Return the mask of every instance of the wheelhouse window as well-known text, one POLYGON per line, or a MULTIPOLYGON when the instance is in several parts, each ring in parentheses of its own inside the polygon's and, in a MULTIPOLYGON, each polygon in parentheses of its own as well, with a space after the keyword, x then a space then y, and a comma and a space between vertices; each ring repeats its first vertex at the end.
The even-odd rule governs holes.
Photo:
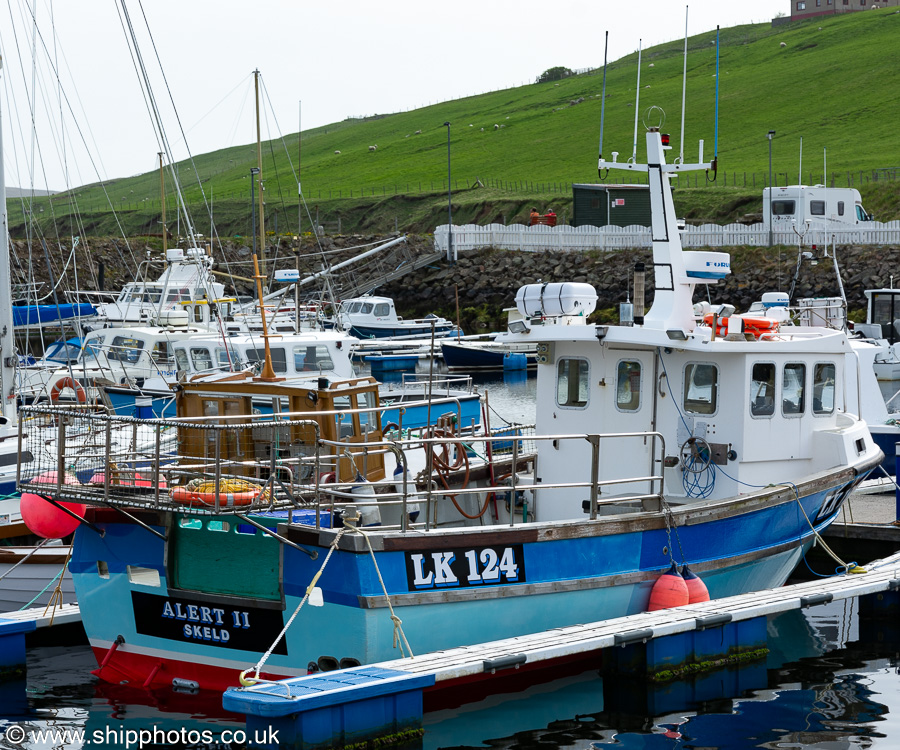
POLYGON ((559 406, 570 407, 585 407, 588 401, 589 387, 589 364, 585 359, 563 358, 558 361, 557 376, 557 402, 559 406))
POLYGON ((194 314, 193 312, 194 321, 199 323, 203 322, 204 316, 203 309, 203 305, 198 304, 194 306, 194 314))
POLYGON ((831 363, 817 363, 814 368, 813 391, 813 413, 819 415, 833 414, 835 406, 835 365, 831 363))
POLYGON ((211 370, 213 366, 212 356, 207 348, 194 347, 190 349, 191 356, 191 360, 194 370, 201 371, 211 370))
POLYGON ((718 369, 715 365, 708 363, 692 363, 685 366, 684 377, 684 383, 683 406, 686 412, 701 414, 714 414, 717 410, 717 389, 718 369))
POLYGON ((772 202, 772 213, 777 216, 786 215, 792 215, 796 213, 795 208, 795 200, 777 200, 772 202))
POLYGON ((109 360, 115 360, 133 364, 137 362, 144 347, 144 341, 130 337, 120 336, 115 336, 112 341, 110 352, 108 356, 109 360))
POLYGON ((103 349, 104 339, 101 337, 86 339, 79 359, 83 362, 87 362, 98 359, 103 349))
POLYGON ((766 417, 774 415, 775 407, 775 365, 771 363, 753 363, 750 386, 750 412, 753 417, 766 417))
MULTIPOLYGON (((286 352, 283 347, 270 347, 270 353, 273 371, 277 373, 283 373, 287 372, 287 365, 286 352)), ((265 348, 259 348, 255 349, 247 348, 247 360, 252 364, 258 362, 263 362, 265 358, 265 348)))
POLYGON ((805 412, 805 379, 806 365, 802 363, 789 363, 784 366, 782 385, 782 398, 783 414, 787 416, 799 415, 805 412))
POLYGON ((819 200, 811 200, 810 203, 810 214, 817 216, 825 216, 825 201, 819 200))
POLYGON ((634 361, 623 361, 618 363, 617 372, 616 403, 617 408, 624 411, 637 411, 640 406, 641 372, 641 363, 634 361))
POLYGON ((388 316, 390 312, 390 306, 386 303, 376 303, 374 310, 374 316, 388 316))
POLYGON ((373 303, 364 303, 360 309, 360 314, 368 315, 372 314, 373 308, 373 303))
POLYGON ((295 372, 318 372, 322 370, 331 370, 335 368, 328 347, 323 345, 312 345, 308 346, 294 346, 293 351, 295 372))
POLYGON ((177 370, 186 371, 190 371, 190 364, 186 350, 180 348, 175 350, 175 358, 177 370))
POLYGON ((162 365, 169 365, 172 361, 172 357, 168 342, 164 341, 158 341, 154 346, 151 355, 153 362, 162 365))

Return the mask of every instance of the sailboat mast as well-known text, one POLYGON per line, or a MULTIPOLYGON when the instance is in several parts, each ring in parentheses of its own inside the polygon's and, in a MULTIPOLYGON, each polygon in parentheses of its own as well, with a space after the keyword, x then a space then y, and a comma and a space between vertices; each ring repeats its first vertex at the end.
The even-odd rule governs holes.
MULTIPOLYGON (((264 207, 261 148, 260 112, 259 85, 259 72, 257 68, 254 73, 256 108, 257 164, 258 172, 257 176, 258 184, 259 239, 260 241, 260 247, 259 251, 261 259, 260 270, 264 279, 267 279, 265 255, 265 235, 263 205, 264 207)), ((263 284, 264 292, 267 288, 267 284, 263 284)))
MULTIPOLYGON (((3 159, 3 130, 2 101, 0 101, 0 241, 3 245, 0 255, 0 289, 3 293, 0 302, 0 393, 2 393, 2 414, 8 425, 16 424, 15 367, 16 360, 13 327, 10 263, 10 237, 8 227, 8 218, 5 187, 5 165, 3 159)), ((2 75, 3 59, 0 53, 0 75, 2 75)))
POLYGON ((167 251, 167 238, 166 215, 166 207, 165 184, 163 161, 163 152, 159 152, 160 185, 161 201, 161 218, 163 241, 163 254, 165 258, 167 251))

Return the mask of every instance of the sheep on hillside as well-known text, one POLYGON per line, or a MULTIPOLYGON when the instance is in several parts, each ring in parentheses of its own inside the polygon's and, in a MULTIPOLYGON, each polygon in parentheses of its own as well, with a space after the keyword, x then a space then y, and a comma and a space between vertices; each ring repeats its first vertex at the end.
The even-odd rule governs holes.
POLYGON ((377 150, 377 145, 370 145, 368 148, 370 152, 373 152, 377 150))
POLYGON ((341 153, 341 151, 339 150, 335 150, 334 153, 336 155, 340 155, 341 153))

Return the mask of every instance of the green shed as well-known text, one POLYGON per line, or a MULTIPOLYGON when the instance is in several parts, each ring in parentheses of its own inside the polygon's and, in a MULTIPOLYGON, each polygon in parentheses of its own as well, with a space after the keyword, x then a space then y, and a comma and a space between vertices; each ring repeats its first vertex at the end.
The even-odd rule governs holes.
POLYGON ((624 226, 637 225, 650 227, 651 221, 649 185, 578 184, 573 184, 573 226, 605 226, 609 225, 624 226))

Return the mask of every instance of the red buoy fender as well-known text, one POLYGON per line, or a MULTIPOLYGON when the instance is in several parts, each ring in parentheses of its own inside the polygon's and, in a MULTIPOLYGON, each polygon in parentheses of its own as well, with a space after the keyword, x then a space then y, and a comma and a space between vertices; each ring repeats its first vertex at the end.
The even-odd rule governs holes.
POLYGON ((709 601, 710 597, 707 587, 700 577, 693 573, 686 564, 682 569, 681 574, 686 584, 688 591, 690 604, 709 601))
POLYGON ((674 561, 669 570, 660 576, 654 584, 651 590, 648 611, 653 611, 686 605, 689 601, 689 595, 687 585, 679 572, 674 561))

